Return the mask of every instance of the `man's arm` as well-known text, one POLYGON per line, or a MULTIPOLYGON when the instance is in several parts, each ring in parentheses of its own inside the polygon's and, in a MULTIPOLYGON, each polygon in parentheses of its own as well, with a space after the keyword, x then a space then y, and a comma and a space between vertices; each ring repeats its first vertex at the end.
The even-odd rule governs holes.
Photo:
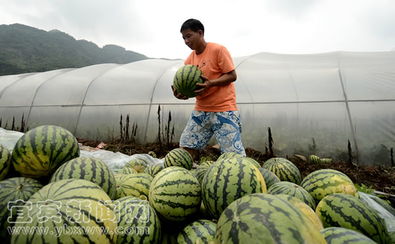
POLYGON ((233 70, 229 72, 224 74, 218 78, 217 79, 209 80, 207 78, 203 77, 201 77, 205 80, 204 83, 198 83, 196 84, 197 88, 194 92, 198 95, 202 93, 208 88, 214 86, 221 86, 226 85, 230 83, 235 81, 237 79, 237 75, 235 70, 233 70))

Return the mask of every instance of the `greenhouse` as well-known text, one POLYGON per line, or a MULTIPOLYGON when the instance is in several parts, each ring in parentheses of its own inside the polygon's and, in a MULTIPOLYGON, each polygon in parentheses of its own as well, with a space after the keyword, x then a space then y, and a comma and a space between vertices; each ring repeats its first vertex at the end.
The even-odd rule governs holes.
MULTIPOLYGON (((269 150, 272 145, 277 155, 298 154, 314 154, 336 158, 349 159, 363 165, 383 165, 390 166, 393 162, 393 150, 395 143, 395 51, 389 52, 338 52, 318 54, 293 55, 266 53, 234 58, 238 76, 236 83, 237 100, 243 125, 242 135, 244 146, 261 151, 269 150)), ((0 77, 0 126, 7 129, 24 130, 44 124, 52 124, 61 126, 71 131, 76 137, 97 140, 106 140, 125 138, 141 143, 151 143, 159 140, 177 142, 193 107, 195 99, 179 100, 174 97, 170 87, 176 70, 183 64, 182 60, 149 59, 126 64, 101 64, 78 68, 54 70, 46 72, 4 76, 0 77)))

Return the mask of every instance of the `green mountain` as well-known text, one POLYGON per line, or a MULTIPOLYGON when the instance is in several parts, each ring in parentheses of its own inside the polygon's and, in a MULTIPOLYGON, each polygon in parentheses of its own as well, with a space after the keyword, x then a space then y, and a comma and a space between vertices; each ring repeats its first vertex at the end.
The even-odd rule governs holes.
POLYGON ((0 75, 14 74, 32 72, 39 72, 63 68, 73 68, 102 63, 128 63, 148 58, 144 55, 131 51, 126 50, 122 47, 114 45, 107 45, 100 49, 95 43, 84 40, 77 40, 65 33, 57 30, 46 31, 20 24, 12 24, 10 25, 0 25, 0 75))

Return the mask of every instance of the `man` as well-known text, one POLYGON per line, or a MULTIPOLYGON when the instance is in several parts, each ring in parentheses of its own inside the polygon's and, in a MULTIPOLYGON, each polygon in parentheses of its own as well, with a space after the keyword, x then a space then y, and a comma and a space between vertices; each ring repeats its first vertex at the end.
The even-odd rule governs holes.
MULTIPOLYGON (((204 38, 204 26, 199 20, 193 19, 188 19, 183 24, 180 31, 186 45, 193 50, 184 63, 187 64, 197 65, 202 72, 202 77, 205 83, 198 83, 195 92, 197 96, 194 110, 180 138, 180 146, 190 152, 195 159, 198 155, 198 151, 205 147, 214 134, 222 153, 227 152, 235 152, 245 156, 245 151, 241 141, 241 125, 240 118, 236 103, 236 96, 234 82, 237 78, 237 76, 231 56, 227 49, 222 45, 210 42, 206 42, 204 38)), ((179 99, 189 99, 179 93, 172 87, 175 96, 179 99)))

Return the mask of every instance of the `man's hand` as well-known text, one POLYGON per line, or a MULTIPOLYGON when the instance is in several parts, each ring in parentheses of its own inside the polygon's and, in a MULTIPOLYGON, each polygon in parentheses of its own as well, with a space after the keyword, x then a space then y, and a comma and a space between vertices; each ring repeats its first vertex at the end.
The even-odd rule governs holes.
POLYGON ((196 85, 196 89, 194 91, 196 95, 200 95, 201 94, 208 88, 212 86, 212 84, 205 76, 201 76, 201 78, 202 78, 204 82, 202 83, 197 83, 196 85))
POLYGON ((177 98, 183 100, 187 100, 188 98, 188 97, 178 92, 177 91, 172 84, 171 86, 173 93, 173 95, 177 98))

